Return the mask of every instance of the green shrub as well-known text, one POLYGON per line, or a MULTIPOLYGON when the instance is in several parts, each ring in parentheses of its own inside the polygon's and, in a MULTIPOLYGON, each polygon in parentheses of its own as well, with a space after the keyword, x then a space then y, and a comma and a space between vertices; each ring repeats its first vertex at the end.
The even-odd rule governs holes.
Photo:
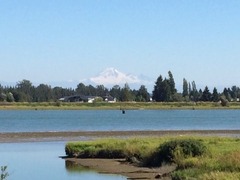
POLYGON ((199 156, 203 155, 206 151, 206 147, 201 141, 193 139, 176 139, 178 140, 173 140, 166 142, 159 146, 155 153, 154 153, 148 158, 146 158, 145 165, 149 166, 159 166, 163 163, 178 163, 175 161, 180 161, 186 158, 187 157, 192 157, 199 156))

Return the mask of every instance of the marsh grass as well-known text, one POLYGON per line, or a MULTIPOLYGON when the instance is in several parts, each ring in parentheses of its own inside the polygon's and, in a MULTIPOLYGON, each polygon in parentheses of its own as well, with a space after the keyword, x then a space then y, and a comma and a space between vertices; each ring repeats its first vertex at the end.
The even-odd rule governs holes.
POLYGON ((214 172, 204 173, 204 174, 199 176, 199 179, 202 180, 236 180, 240 179, 240 173, 234 172, 226 172, 212 171, 214 172))
POLYGON ((102 158, 120 158, 137 157, 141 159, 142 158, 152 152, 157 146, 159 142, 159 139, 155 138, 146 138, 140 139, 136 138, 133 138, 129 139, 102 139, 94 141, 72 142, 66 144, 65 149, 66 155, 71 156, 69 157, 102 158))
POLYGON ((172 179, 201 179, 205 180, 222 179, 240 179, 240 138, 212 137, 206 137, 186 136, 182 137, 170 136, 166 137, 155 138, 157 137, 139 138, 113 139, 101 139, 92 141, 72 142, 66 144, 65 149, 67 155, 71 157, 104 158, 124 158, 131 162, 135 159, 139 166, 150 166, 153 161, 160 161, 165 154, 156 154, 161 146, 170 142, 176 141, 185 142, 197 142, 201 144, 206 148, 204 152, 195 156, 192 152, 185 154, 181 146, 176 146, 176 148, 172 149, 172 155, 171 160, 163 163, 159 162, 159 165, 166 163, 173 163, 177 165, 177 169, 172 174, 172 179))
POLYGON ((239 179, 240 165, 240 144, 238 138, 212 137, 206 137, 201 140, 205 144, 209 151, 204 155, 200 157, 195 157, 181 158, 176 161, 178 168, 172 175, 173 179, 191 179, 191 178, 207 180, 224 179, 239 179))

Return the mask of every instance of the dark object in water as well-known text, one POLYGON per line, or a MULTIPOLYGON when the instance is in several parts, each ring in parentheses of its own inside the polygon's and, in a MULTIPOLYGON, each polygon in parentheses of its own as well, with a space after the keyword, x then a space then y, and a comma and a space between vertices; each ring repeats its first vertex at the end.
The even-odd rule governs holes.
POLYGON ((125 110, 122 110, 122 114, 125 114, 125 110))

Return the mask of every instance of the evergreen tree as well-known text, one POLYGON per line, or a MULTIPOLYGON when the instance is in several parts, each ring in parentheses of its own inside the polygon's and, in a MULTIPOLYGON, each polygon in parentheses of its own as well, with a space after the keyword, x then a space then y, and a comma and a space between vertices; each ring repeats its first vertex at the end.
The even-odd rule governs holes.
POLYGON ((193 95, 192 94, 192 87, 190 82, 189 81, 188 88, 189 96, 193 95))
POLYGON ((227 89, 228 88, 224 88, 223 94, 228 101, 231 101, 231 94, 230 96, 229 88, 227 89))
POLYGON ((61 98, 66 96, 70 96, 76 94, 74 93, 76 92, 71 89, 64 88, 60 87, 54 87, 52 90, 52 92, 53 100, 57 100, 61 98))
POLYGON ((108 89, 103 86, 105 85, 97 85, 96 88, 96 95, 102 97, 106 96, 108 93, 108 89))
POLYGON ((94 86, 90 85, 85 87, 87 88, 87 94, 86 95, 90 96, 94 96, 98 93, 96 93, 96 88, 94 86))
POLYGON ((162 102, 163 101, 167 102, 172 101, 174 100, 174 96, 176 92, 175 85, 175 83, 171 72, 169 70, 169 79, 166 79, 165 77, 164 81, 161 75, 160 75, 157 80, 154 87, 153 94, 153 99, 158 102, 162 102))
POLYGON ((175 82, 172 74, 171 71, 168 71, 169 78, 168 81, 170 89, 171 96, 173 96, 177 91, 175 87, 175 82))
POLYGON ((136 96, 137 100, 137 101, 146 102, 150 100, 150 96, 148 92, 147 91, 146 87, 143 85, 141 85, 141 86, 137 92, 136 96))
POLYGON ((189 90, 188 92, 189 88, 188 87, 188 83, 186 79, 184 77, 183 82, 183 89, 182 96, 186 98, 187 97, 189 96, 189 90))
POLYGON ((110 95, 118 100, 120 100, 121 93, 121 89, 119 85, 114 85, 110 90, 110 95))
POLYGON ((161 75, 157 78, 157 80, 155 84, 153 92, 153 96, 152 98, 156 101, 158 102, 163 101, 162 89, 163 79, 161 75))
POLYGON ((162 93, 163 99, 162 101, 169 102, 169 101, 173 101, 173 99, 174 93, 173 95, 171 89, 172 91, 171 86, 169 83, 169 82, 170 81, 165 78, 162 84, 162 89, 163 89, 162 93))
POLYGON ((212 101, 214 102, 218 102, 219 100, 219 95, 217 90, 216 87, 214 87, 212 97, 212 101))
POLYGON ((124 88, 122 88, 121 93, 120 100, 123 101, 132 101, 133 99, 133 97, 130 89, 128 84, 126 83, 124 86, 124 88))
POLYGON ((232 86, 231 91, 231 95, 232 99, 236 101, 236 100, 238 96, 239 88, 236 86, 232 86))
POLYGON ((191 97, 191 100, 195 102, 199 100, 201 97, 201 93, 203 92, 198 92, 195 81, 192 81, 191 88, 192 90, 189 92, 191 97))
POLYGON ((78 95, 87 95, 88 93, 87 87, 82 83, 79 83, 77 86, 76 90, 75 90, 78 95))
POLYGON ((39 86, 35 88, 35 92, 33 98, 35 103, 36 102, 48 102, 52 100, 53 98, 52 93, 52 89, 49 85, 41 84, 39 86))
POLYGON ((211 101, 211 94, 207 86, 206 86, 203 92, 201 100, 204 101, 211 101))
POLYGON ((202 89, 199 89, 198 96, 196 98, 198 99, 195 101, 200 100, 202 99, 203 92, 202 89))

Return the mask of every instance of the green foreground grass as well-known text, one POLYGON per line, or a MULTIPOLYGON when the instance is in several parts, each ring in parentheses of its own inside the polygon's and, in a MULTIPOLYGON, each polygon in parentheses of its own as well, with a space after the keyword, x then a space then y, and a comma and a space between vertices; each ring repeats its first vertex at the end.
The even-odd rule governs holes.
POLYGON ((160 166, 166 163, 173 163, 177 165, 177 169, 171 173, 172 178, 176 180, 189 179, 216 180, 227 179, 233 180, 240 179, 240 138, 212 137, 194 137, 186 136, 184 137, 172 137, 150 138, 140 138, 118 139, 103 139, 91 141, 75 142, 70 142, 66 144, 65 149, 67 155, 71 157, 88 158, 124 158, 128 161, 141 166, 160 166), (180 142, 186 146, 187 150, 192 149, 187 154, 182 145, 172 146, 175 142, 180 142), (170 157, 167 153, 170 150, 171 158, 165 159, 161 157, 170 157), (201 153, 194 153, 197 147, 201 153), (166 152, 166 145, 169 147, 166 152), (151 163, 153 162, 162 161, 158 163, 151 163))
POLYGON ((209 102, 196 102, 198 103, 192 102, 118 102, 114 103, 100 102, 89 103, 73 102, 74 103, 68 102, 35 102, 31 103, 23 102, 15 102, 11 103, 5 102, 0 102, 0 109, 18 109, 22 110, 20 109, 26 110, 24 109, 35 110, 105 110, 124 109, 128 110, 139 109, 240 109, 240 102, 234 102, 228 103, 228 105, 224 107, 219 103, 209 102))

